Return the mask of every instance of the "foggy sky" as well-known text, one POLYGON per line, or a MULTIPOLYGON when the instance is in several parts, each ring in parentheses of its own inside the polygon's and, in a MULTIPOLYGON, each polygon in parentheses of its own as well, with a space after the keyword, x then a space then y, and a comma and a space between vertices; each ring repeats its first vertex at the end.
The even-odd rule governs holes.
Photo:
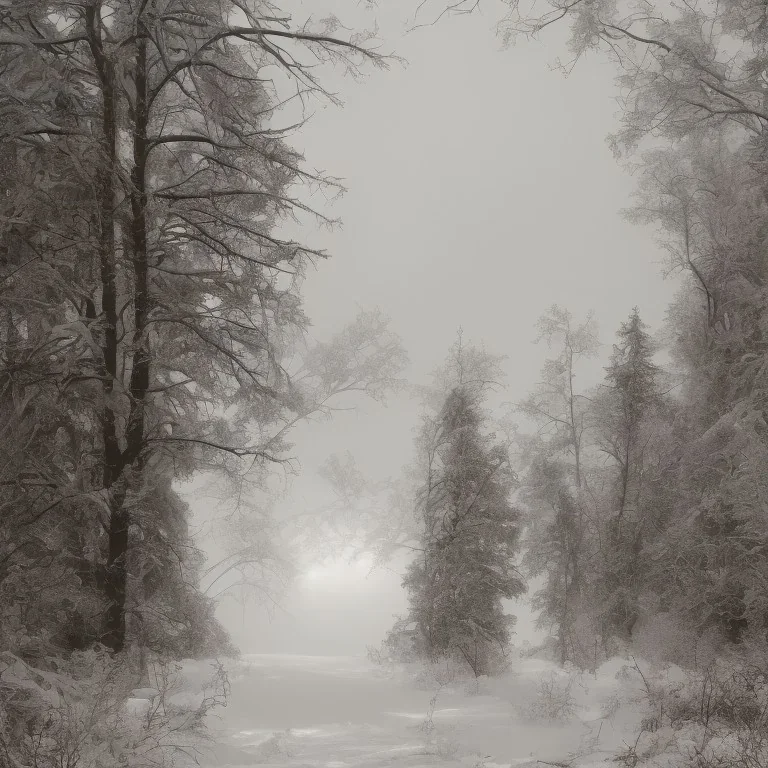
MULTIPOLYGON (((604 344, 603 359, 584 369, 582 383, 598 382, 617 327, 636 304, 652 330, 660 326, 676 285, 662 278, 664 259, 649 231, 624 222, 619 211, 629 205, 634 180, 615 161, 604 139, 617 125, 613 68, 598 55, 582 60, 568 78, 552 67, 558 57, 568 59, 561 30, 503 51, 492 29, 503 8, 488 1, 479 14, 446 20, 436 27, 402 33, 415 2, 387 2, 372 10, 349 0, 296 2, 297 17, 334 11, 351 26, 378 21, 383 49, 407 58, 408 66, 373 72, 360 84, 330 69, 323 82, 345 102, 344 108, 317 108, 314 118, 293 140, 311 166, 344 178, 349 193, 325 211, 345 222, 339 231, 305 230, 302 238, 334 254, 305 280, 304 301, 316 338, 325 339, 354 317, 359 308, 378 307, 389 315, 411 358, 408 379, 420 383, 444 358, 460 325, 467 341, 482 342, 493 353, 507 355, 508 401, 520 400, 535 383, 547 349, 533 344, 535 320, 554 302, 569 308, 578 319, 594 308, 604 344)), ((219 615, 244 651, 338 654, 363 652, 365 644, 379 641, 405 603, 397 574, 383 571, 369 577, 350 571, 309 582, 304 577, 271 625, 263 609, 225 604, 219 615)), ((315 472, 330 454, 351 450, 363 470, 375 478, 395 476, 409 459, 420 405, 404 395, 391 398, 387 409, 364 402, 356 413, 342 413, 331 423, 304 425, 292 435, 302 470, 283 506, 290 512, 312 507, 321 483, 315 472)), ((521 637, 530 637, 530 615, 524 610, 519 627, 521 637)))

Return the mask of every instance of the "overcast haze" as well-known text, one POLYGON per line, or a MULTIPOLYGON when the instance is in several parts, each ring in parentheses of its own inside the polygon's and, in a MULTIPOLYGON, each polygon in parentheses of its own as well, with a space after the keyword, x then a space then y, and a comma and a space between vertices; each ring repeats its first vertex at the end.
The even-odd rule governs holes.
POLYGON ((768 767, 768 334, 768 35, 750 3, 588 0, 0 0, 0 616, 0 768, 243 768, 527 768, 619 764, 641 768, 768 767), (504 40, 511 29, 541 30, 540 39, 504 40))
MULTIPOLYGON (((493 29, 504 8, 488 1, 479 12, 405 34, 412 3, 384 3, 372 10, 344 2, 297 3, 296 16, 336 14, 354 28, 378 22, 382 50, 407 58, 406 68, 394 63, 388 71, 371 71, 361 83, 330 70, 323 81, 346 105, 315 108, 315 116, 293 139, 311 166, 343 178, 349 192, 324 211, 344 222, 335 232, 306 227, 301 236, 333 254, 307 276, 303 298, 316 338, 327 338, 355 316, 357 309, 377 307, 389 315, 410 356, 409 381, 420 382, 443 360, 460 325, 467 339, 507 357, 508 401, 520 400, 536 381, 547 348, 533 344, 536 320, 552 303, 567 307, 578 319, 593 308, 600 328, 604 357, 582 373, 590 383, 598 381, 616 329, 636 304, 653 331, 659 328, 676 285, 663 277, 664 256, 654 244, 652 233, 624 221, 619 212, 629 204, 634 179, 615 162, 605 138, 617 125, 613 67, 597 56, 582 60, 567 79, 554 65, 565 50, 562 29, 504 51, 493 29)), ((378 642, 405 604, 396 565, 366 577, 367 569, 335 565, 304 576, 272 620, 259 606, 222 605, 220 616, 242 650, 340 654, 363 652, 366 644, 378 642)), ((409 458, 420 405, 405 393, 389 399, 388 409, 364 402, 355 413, 341 413, 330 423, 302 425, 293 435, 302 470, 283 505, 284 512, 312 508, 322 487, 316 471, 329 455, 349 450, 366 473, 375 478, 396 475, 409 458)), ((530 612, 520 606, 519 638, 531 638, 530 612)))

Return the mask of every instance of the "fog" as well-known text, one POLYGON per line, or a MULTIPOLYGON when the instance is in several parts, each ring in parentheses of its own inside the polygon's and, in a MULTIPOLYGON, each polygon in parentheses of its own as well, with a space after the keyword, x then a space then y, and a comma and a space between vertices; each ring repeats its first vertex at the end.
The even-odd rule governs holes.
POLYGON ((407 0, 0 0, 0 454, 0 765, 40 768, 263 765, 284 768, 533 768, 537 766, 768 766, 768 294, 768 129, 765 24, 739 3, 660 4, 623 0, 407 0))
MULTIPOLYGON (((311 166, 341 177, 348 190, 341 199, 324 203, 322 209, 344 224, 333 231, 307 224, 300 235, 333 255, 308 273, 302 292, 314 339, 328 339, 361 309, 377 307, 391 317, 393 331, 400 335, 411 361, 405 374, 411 383, 424 383, 445 355, 460 326, 466 339, 506 357, 507 389, 500 398, 515 403, 535 384, 547 349, 534 344, 536 319, 553 303, 567 307, 577 319, 594 309, 604 345, 601 358, 584 366, 582 384, 600 380, 617 326, 636 305, 653 331, 661 326, 676 281, 664 279, 665 257, 656 247, 652 232, 624 221, 620 212, 630 204, 634 180, 614 159, 605 138, 617 125, 612 66, 601 57, 583 58, 567 78, 555 65, 564 48, 563 29, 503 50, 494 29, 502 5, 487 3, 473 15, 445 19, 437 26, 407 31, 413 20, 408 3, 389 3, 373 8, 324 1, 322 8, 367 27, 377 22, 382 51, 395 53, 408 61, 354 80, 335 68, 322 72, 327 86, 345 106, 317 106, 310 121, 292 138, 311 166)), ((315 565, 299 576, 278 608, 228 599, 219 607, 219 616, 243 651, 333 654, 359 653, 378 642, 407 604, 400 584, 403 561, 369 573, 362 565, 315 565)), ((386 407, 360 400, 329 422, 300 424, 292 436, 300 470, 278 508, 285 516, 315 508, 325 488, 316 471, 331 454, 351 451, 362 471, 372 478, 395 477, 409 461, 420 410, 419 400, 405 393, 390 397, 386 407)), ((519 616, 517 641, 536 639, 531 611, 525 602, 510 609, 519 616)), ((297 16, 321 13, 315 2, 297 4, 297 16)))

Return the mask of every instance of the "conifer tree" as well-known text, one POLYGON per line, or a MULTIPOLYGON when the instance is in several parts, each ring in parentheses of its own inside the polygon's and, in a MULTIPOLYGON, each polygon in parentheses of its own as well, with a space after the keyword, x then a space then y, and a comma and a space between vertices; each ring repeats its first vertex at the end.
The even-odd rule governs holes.
POLYGON ((617 332, 618 342, 614 346, 603 389, 593 407, 596 417, 598 446, 615 462, 615 479, 609 486, 608 517, 601 540, 599 573, 593 587, 598 594, 600 623, 604 633, 615 633, 628 638, 637 619, 637 601, 643 576, 640 558, 651 512, 646 509, 643 484, 647 460, 644 454, 651 439, 648 420, 654 408, 660 405, 659 382, 660 370, 653 362, 654 348, 636 307, 617 332))
POLYGON ((455 371, 459 374, 436 415, 425 419, 419 442, 424 471, 423 484, 416 494, 417 511, 422 527, 420 553, 409 567, 404 582, 409 598, 411 619, 417 623, 429 657, 458 656, 478 675, 490 672, 496 659, 505 652, 514 618, 505 614, 502 600, 516 597, 524 591, 524 584, 514 564, 519 542, 520 514, 510 501, 516 478, 510 466, 507 447, 486 434, 487 424, 481 409, 484 374, 467 366, 474 351, 463 349, 459 341, 454 350, 455 371))

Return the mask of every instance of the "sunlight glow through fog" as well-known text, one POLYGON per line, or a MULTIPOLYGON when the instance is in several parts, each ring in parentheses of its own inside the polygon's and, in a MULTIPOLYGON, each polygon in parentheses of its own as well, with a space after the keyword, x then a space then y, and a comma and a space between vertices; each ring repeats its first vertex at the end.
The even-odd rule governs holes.
POLYGON ((369 574, 373 565, 373 559, 368 555, 364 555, 351 562, 344 558, 330 559, 321 564, 314 565, 306 571, 301 580, 303 587, 315 590, 334 590, 342 589, 346 591, 365 587, 366 578, 369 574))

